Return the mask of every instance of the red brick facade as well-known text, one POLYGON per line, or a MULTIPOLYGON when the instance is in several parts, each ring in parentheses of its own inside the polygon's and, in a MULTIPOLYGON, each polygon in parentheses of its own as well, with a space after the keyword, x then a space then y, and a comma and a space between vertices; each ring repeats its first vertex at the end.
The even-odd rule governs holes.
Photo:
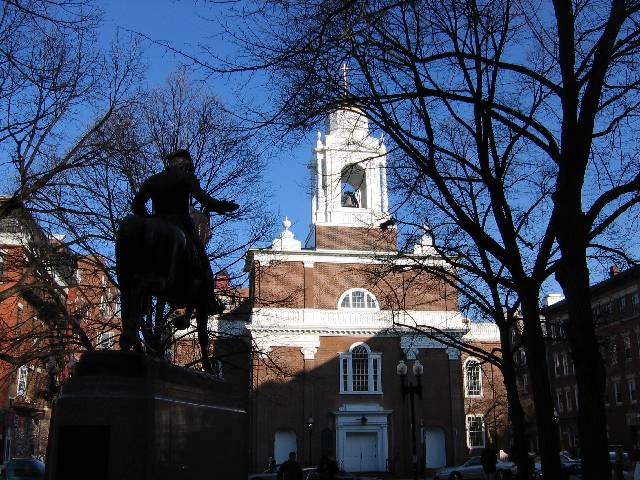
MULTIPOLYGON (((629 451, 640 447, 640 373, 640 267, 635 267, 623 272, 613 270, 610 278, 591 287, 592 310, 598 326, 597 334, 601 342, 601 353, 604 359, 607 377, 606 405, 608 436, 610 445, 621 445, 629 451)), ((562 448, 575 451, 580 447, 577 425, 577 412, 579 408, 576 383, 570 349, 564 340, 565 333, 562 325, 567 315, 564 302, 559 302, 545 309, 546 328, 549 339, 548 360, 550 368, 550 376, 559 423, 562 448)))
POLYGON ((382 229, 378 227, 355 227, 327 226, 315 225, 315 249, 374 251, 389 251, 393 252, 397 250, 397 240, 396 236, 397 232, 395 228, 382 229))

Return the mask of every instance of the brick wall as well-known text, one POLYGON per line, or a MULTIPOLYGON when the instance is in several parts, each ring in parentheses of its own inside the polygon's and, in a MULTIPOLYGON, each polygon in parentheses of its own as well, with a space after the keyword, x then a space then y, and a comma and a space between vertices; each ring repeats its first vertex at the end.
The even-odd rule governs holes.
MULTIPOLYGON (((484 415, 486 438, 485 436, 486 445, 492 444, 501 449, 508 449, 510 445, 510 440, 508 436, 508 430, 509 420, 507 414, 507 401, 503 378, 499 369, 494 365, 481 362, 482 397, 469 397, 464 390, 465 373, 464 366, 470 355, 464 352, 461 356, 461 380, 463 384, 464 410, 463 421, 466 421, 466 414, 480 414, 484 415)), ((489 351, 500 348, 500 344, 492 342, 475 342, 470 345, 489 351)), ((466 447, 466 423, 463 428, 465 444, 466 447)))
POLYGON ((388 265, 316 263, 312 266, 305 267, 302 262, 278 262, 264 267, 255 262, 253 276, 255 285, 256 305, 264 307, 335 309, 342 294, 347 290, 353 288, 363 288, 371 292, 377 297, 381 309, 408 310, 442 310, 453 311, 458 309, 457 298, 455 290, 427 273, 394 271, 388 265))
POLYGON ((395 228, 389 228, 385 230, 377 227, 350 227, 322 226, 316 225, 315 230, 315 244, 318 249, 355 250, 370 251, 397 251, 397 233, 395 228))
MULTIPOLYGON (((323 452, 335 455, 335 451, 326 451, 328 438, 335 450, 335 412, 344 404, 376 404, 391 412, 388 423, 389 458, 394 472, 408 474, 411 470, 410 457, 411 445, 409 400, 401 395, 400 380, 396 373, 397 362, 405 356, 400 348, 398 337, 321 337, 321 343, 313 360, 304 360, 299 347, 275 347, 268 356, 255 363, 253 372, 252 471, 263 469, 267 458, 273 454, 275 433, 280 429, 294 430, 297 438, 298 459, 307 465, 311 453, 311 464, 315 465, 323 452), (340 394, 339 353, 348 351, 351 345, 359 341, 366 342, 374 352, 382 352, 382 394, 340 394), (315 420, 311 436, 306 427, 306 420, 311 414, 315 420), (286 369, 284 373, 273 366, 280 365, 286 369)), ((460 380, 460 359, 450 360, 444 349, 419 350, 418 358, 425 366, 422 398, 416 397, 416 419, 424 428, 433 427, 444 429, 446 437, 447 462, 452 463, 465 456, 462 443, 464 437, 460 417, 463 410, 460 380)), ((422 442, 418 438, 420 461, 424 463, 422 442)))

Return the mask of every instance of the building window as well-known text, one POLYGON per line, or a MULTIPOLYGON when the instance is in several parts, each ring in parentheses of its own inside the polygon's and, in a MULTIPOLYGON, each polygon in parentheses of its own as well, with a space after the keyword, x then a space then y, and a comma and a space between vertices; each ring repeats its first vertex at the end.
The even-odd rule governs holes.
POLYGON ((363 289, 351 289, 344 293, 341 297, 338 303, 340 309, 362 309, 375 310, 379 309, 378 303, 374 295, 363 289))
POLYGON ((566 387, 565 392, 565 397, 567 413, 573 410, 573 396, 571 393, 571 389, 566 387))
POLYGON ((96 340, 96 347, 100 349, 111 349, 115 344, 113 331, 108 331, 106 332, 102 332, 97 335, 96 340))
POLYGON ((372 352, 367 344, 362 343, 358 343, 351 346, 349 353, 340 353, 340 393, 382 393, 381 380, 381 354, 372 352))
POLYGON ((575 403, 576 410, 579 409, 578 392, 578 388, 576 384, 573 391, 574 391, 575 403))
POLYGON ((557 405, 557 409, 558 413, 563 413, 564 409, 563 399, 563 395, 561 390, 557 390, 556 393, 557 405))
POLYGON ((631 345, 631 339, 629 334, 625 334, 623 338, 624 350, 624 356, 626 361, 627 361, 631 360, 632 356, 631 345))
POLYGON ((465 363, 464 369, 465 371, 465 397, 482 397, 482 370, 479 362, 475 359, 468 359, 465 363))
POLYGON ((569 375, 570 371, 570 366, 569 361, 570 363, 570 358, 566 352, 561 353, 562 356, 563 372, 565 375, 569 375))
POLYGON ((18 370, 16 385, 17 385, 16 392, 16 396, 25 396, 27 392, 29 370, 27 366, 21 366, 18 370))
POLYGON ((554 361, 554 365, 555 375, 556 377, 560 377, 565 371, 564 358, 564 353, 554 353, 553 355, 554 361))
POLYGON ((528 393, 528 374, 526 373, 525 372, 522 376, 522 385, 523 391, 524 393, 528 393))
POLYGON ((615 336, 611 336, 609 341, 610 345, 610 361, 611 365, 615 365, 618 363, 617 352, 617 347, 616 340, 615 336))
POLYGON ((633 309, 635 310, 639 310, 640 308, 640 293, 637 292, 632 295, 632 301, 633 309))
POLYGON ((637 400, 637 395, 635 378, 631 377, 627 379, 627 383, 629 398, 630 403, 635 403, 637 400))
POLYGON ((612 382, 613 386, 614 400, 616 404, 621 404, 622 402, 622 397, 620 387, 620 383, 617 379, 612 382))
POLYGON ((467 444, 469 449, 480 448, 485 448, 485 426, 483 416, 484 415, 476 414, 466 416, 467 434, 467 444))
POLYGON ((618 306, 619 312, 624 312, 626 309, 626 297, 623 296, 618 299, 618 306))

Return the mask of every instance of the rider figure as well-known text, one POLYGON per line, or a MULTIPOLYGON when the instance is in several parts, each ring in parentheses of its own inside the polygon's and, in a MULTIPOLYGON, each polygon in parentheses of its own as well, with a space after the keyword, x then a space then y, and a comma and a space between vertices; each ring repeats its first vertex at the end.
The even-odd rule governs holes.
POLYGON ((214 284, 212 271, 205 247, 197 233, 196 228, 190 214, 190 199, 192 195, 206 210, 222 214, 234 211, 239 207, 234 201, 217 200, 208 195, 201 187, 194 171, 194 166, 188 150, 181 149, 174 152, 167 157, 167 164, 163 171, 146 179, 132 201, 132 207, 134 214, 147 216, 146 203, 149 199, 152 201, 153 215, 173 223, 183 230, 186 236, 194 245, 204 272, 205 282, 204 288, 207 293, 207 309, 209 314, 221 313, 221 305, 213 296, 214 284))

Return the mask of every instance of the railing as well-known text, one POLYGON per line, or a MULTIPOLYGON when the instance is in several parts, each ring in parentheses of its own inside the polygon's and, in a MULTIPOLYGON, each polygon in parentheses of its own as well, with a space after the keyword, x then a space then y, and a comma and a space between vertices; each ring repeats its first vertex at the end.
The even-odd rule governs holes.
POLYGON ((307 309, 263 308, 256 310, 251 316, 249 329, 289 329, 330 330, 334 329, 347 330, 357 330, 361 329, 376 330, 389 329, 395 326, 424 327, 433 327, 445 330, 466 330, 462 315, 458 312, 436 311, 415 311, 397 312, 386 310, 377 310, 367 311, 307 309))

